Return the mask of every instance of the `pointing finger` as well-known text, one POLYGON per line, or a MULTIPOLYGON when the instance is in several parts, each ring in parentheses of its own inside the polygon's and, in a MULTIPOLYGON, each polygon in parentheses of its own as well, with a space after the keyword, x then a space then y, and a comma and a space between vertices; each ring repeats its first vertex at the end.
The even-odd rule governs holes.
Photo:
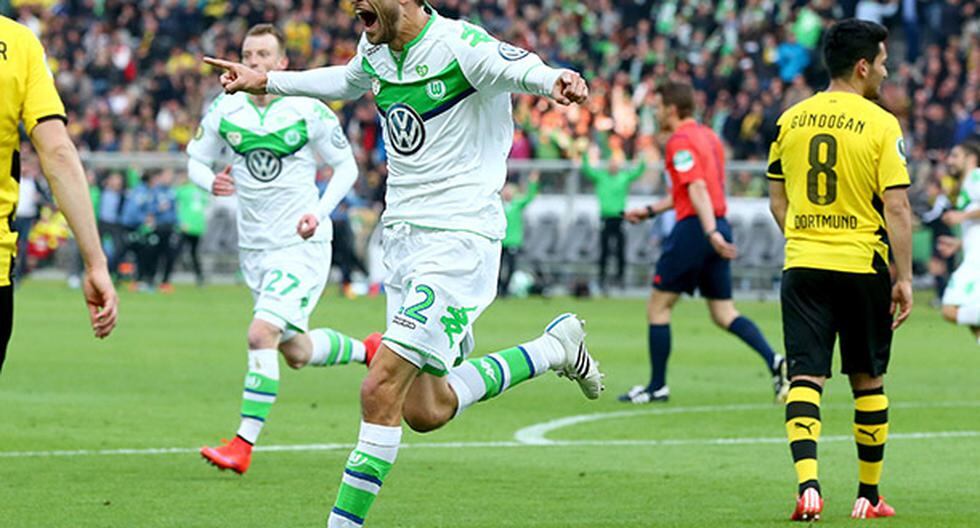
POLYGON ((205 63, 227 70, 231 71, 236 67, 236 63, 229 61, 221 59, 210 57, 204 57, 203 60, 205 63))

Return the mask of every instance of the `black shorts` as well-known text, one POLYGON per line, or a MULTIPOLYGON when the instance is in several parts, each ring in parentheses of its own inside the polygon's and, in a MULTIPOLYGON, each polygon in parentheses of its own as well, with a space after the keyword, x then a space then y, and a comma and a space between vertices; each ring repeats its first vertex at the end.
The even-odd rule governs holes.
POLYGON ((3 364, 6 354, 8 343, 12 333, 13 315, 13 285, 0 287, 0 371, 2 371, 3 364))
MULTIPOLYGON (((693 294, 696 288, 704 298, 716 300, 727 300, 732 298, 732 286, 730 261, 719 256, 705 236, 700 220, 696 217, 689 217, 677 222, 664 244, 662 253, 658 261, 652 286, 662 291, 693 294)), ((717 229, 728 242, 732 241, 731 227, 725 218, 716 218, 717 229)))
POLYGON ((891 303, 891 282, 888 270, 876 265, 877 273, 863 274, 804 268, 789 269, 783 272, 781 296, 784 343, 787 356, 789 376, 802 375, 831 377, 835 339, 839 337, 841 354, 841 372, 845 374, 863 373, 876 377, 886 373, 889 360, 892 336, 890 307, 891 303))

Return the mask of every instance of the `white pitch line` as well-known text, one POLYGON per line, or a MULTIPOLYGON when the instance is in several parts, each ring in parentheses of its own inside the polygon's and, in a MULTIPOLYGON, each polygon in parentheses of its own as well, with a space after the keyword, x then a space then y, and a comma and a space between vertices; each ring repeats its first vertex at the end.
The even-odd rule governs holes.
MULTIPOLYGON (((409 443, 400 445, 401 449, 453 449, 498 448, 571 447, 596 447, 715 446, 773 444, 781 444, 787 442, 785 437, 737 437, 733 438, 600 440, 561 440, 543 444, 528 444, 515 441, 409 443)), ((97 456, 192 454, 198 453, 198 448, 150 448, 142 449, 68 450, 0 452, 0 458, 31 458, 97 456)), ((889 440, 922 440, 964 438, 980 438, 980 431, 967 430, 965 431, 950 431, 895 433, 889 435, 889 440)), ((255 451, 268 452, 304 452, 350 450, 355 446, 350 444, 329 443, 331 444, 312 444, 257 446, 255 451)), ((854 437, 846 435, 824 436, 819 442, 852 442, 854 437)))
MULTIPOLYGON (((659 446, 685 446, 698 445, 713 446, 780 443, 786 442, 785 437, 762 437, 690 439, 580 440, 549 440, 543 435, 563 427, 600 420, 643 415, 658 415, 780 409, 772 404, 734 404, 730 405, 670 407, 571 416, 523 428, 516 433, 514 441, 462 442, 423 442, 402 444, 401 448, 418 449, 509 448, 542 446, 546 447, 659 446)), ((88 450, 0 451, 0 458, 26 458, 137 455, 193 454, 199 452, 199 448, 171 447, 167 448, 135 448, 88 450)), ((329 443, 325 444, 304 444, 255 446, 257 452, 303 452, 348 450, 353 448, 355 444, 329 443)), ((980 437, 980 431, 949 431, 902 433, 891 433, 888 438, 914 440, 980 437)), ((980 407, 980 401, 951 401, 947 402, 908 402, 893 404, 891 408, 939 408, 980 407)), ((843 435, 822 437, 821 442, 853 441, 853 437, 843 435)), ((845 404, 825 404, 822 408, 851 408, 845 404)))
MULTIPOLYGON (((556 441, 548 439, 546 435, 556 430, 571 426, 603 420, 652 415, 692 414, 699 413, 752 411, 759 410, 776 410, 781 411, 783 407, 772 404, 732 404, 728 405, 714 405, 678 407, 665 406, 650 409, 617 411, 569 416, 528 426, 517 431, 514 437, 517 442, 530 445, 554 445, 556 441)), ((904 402, 892 404, 892 409, 917 408, 941 408, 980 407, 980 401, 951 401, 947 402, 904 402)), ((824 404, 821 408, 853 408, 852 404, 824 404)))

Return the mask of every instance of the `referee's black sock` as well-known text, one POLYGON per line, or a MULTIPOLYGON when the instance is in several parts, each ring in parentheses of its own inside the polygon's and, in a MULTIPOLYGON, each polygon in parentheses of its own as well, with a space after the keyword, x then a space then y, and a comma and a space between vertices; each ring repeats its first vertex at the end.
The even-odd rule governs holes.
POLYGON ((735 335, 757 352, 765 361, 770 371, 774 373, 775 363, 775 354, 765 338, 755 324, 749 319, 743 316, 739 316, 728 326, 728 331, 735 335))
POLYGON ((663 325, 658 325, 650 324, 648 331, 648 343, 651 366, 651 380, 647 390, 653 392, 663 387, 666 383, 666 375, 667 363, 671 347, 671 333, 669 324, 663 325))

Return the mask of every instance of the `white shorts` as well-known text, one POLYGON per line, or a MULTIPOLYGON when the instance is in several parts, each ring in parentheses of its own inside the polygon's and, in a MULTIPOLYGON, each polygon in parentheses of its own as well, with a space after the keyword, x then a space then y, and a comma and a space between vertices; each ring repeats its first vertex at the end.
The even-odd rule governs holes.
POLYGON ((960 306, 976 304, 980 304, 980 265, 975 261, 964 261, 956 270, 952 275, 947 285, 943 295, 942 304, 947 305, 960 306))
POLYGON ((240 250, 240 266, 247 285, 251 291, 255 302, 253 312, 255 316, 280 327, 284 331, 307 332, 309 318, 325 287, 331 266, 331 246, 329 242, 305 242, 283 248, 271 250, 240 250))
POLYGON ((441 376, 462 362, 473 348, 473 324, 495 298, 501 251, 500 242, 467 232, 432 230, 401 224, 383 229, 384 262, 389 275, 385 281, 388 327, 382 339, 393 351, 425 372, 441 376))

